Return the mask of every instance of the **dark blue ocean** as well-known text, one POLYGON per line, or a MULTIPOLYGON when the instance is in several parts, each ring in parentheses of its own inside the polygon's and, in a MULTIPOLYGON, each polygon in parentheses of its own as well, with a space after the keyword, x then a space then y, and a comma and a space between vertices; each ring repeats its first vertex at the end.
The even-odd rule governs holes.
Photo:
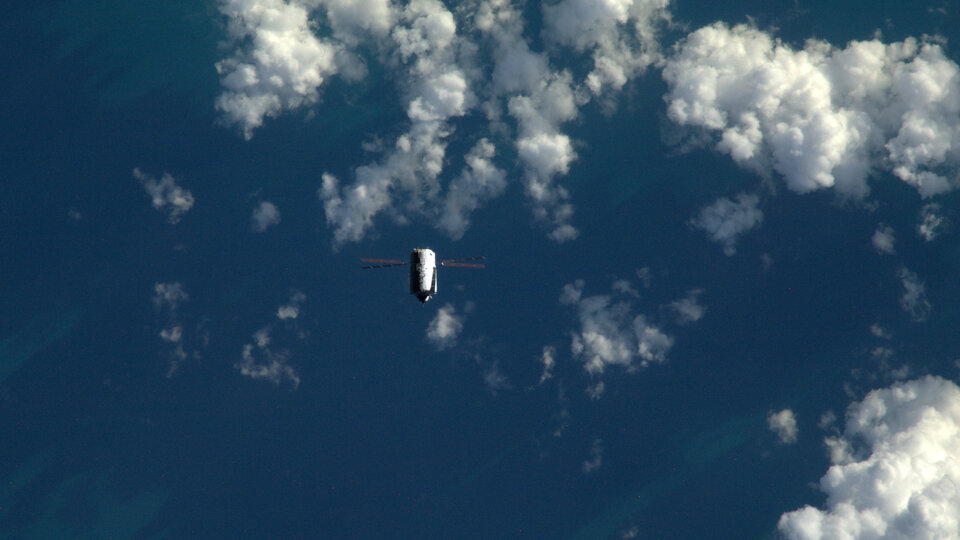
MULTIPOLYGON (((913 372, 956 376, 960 257, 954 236, 932 247, 904 233, 897 251, 925 281, 935 316, 920 326, 899 308, 898 263, 876 256, 869 241, 879 221, 909 232, 924 200, 882 173, 873 185, 877 208, 843 204, 829 191, 799 196, 782 188, 764 200, 764 226, 742 237, 733 258, 689 224, 699 209, 721 197, 760 188, 764 181, 710 149, 682 153, 666 141, 665 84, 656 69, 628 84, 613 115, 590 103, 568 127, 579 157, 563 182, 570 190, 580 238, 557 246, 533 221, 515 170, 505 194, 477 211, 463 240, 453 242, 422 219, 401 226, 382 215, 369 238, 335 251, 317 192, 324 171, 349 179, 351 169, 370 160, 361 143, 396 134, 405 114, 392 80, 374 69, 363 84, 330 83, 318 105, 270 119, 249 142, 221 122, 214 108, 225 23, 210 2, 137 3, 69 0, 11 7, 0 28, 0 482, 0 538, 607 538, 635 532, 639 538, 773 538, 779 516, 805 504, 822 505, 825 497, 813 486, 830 464, 816 422, 829 409, 840 417, 851 400, 891 381, 880 376, 869 326, 879 322, 897 337, 892 345, 913 372), (634 305, 637 312, 666 319, 661 307, 697 287, 708 314, 694 325, 670 328, 675 341, 667 362, 630 373, 612 368, 599 401, 584 393, 590 379, 570 351, 577 313, 558 301, 563 286, 583 278, 585 295, 607 294, 617 278, 641 287, 640 267, 653 278, 634 305), (360 272, 359 257, 405 257, 411 248, 428 245, 445 256, 487 256, 483 271, 444 269, 437 298, 422 306, 407 294, 405 271, 360 272), (255 332, 267 326, 301 379, 297 387, 246 378, 235 368, 255 332), (131 172, 137 168, 157 178, 168 172, 192 192, 197 204, 174 226, 157 210, 131 172), (158 336, 175 316, 153 304, 156 284, 175 282, 190 295, 174 313, 190 352, 170 377, 172 348, 158 336), (446 302, 467 313, 457 346, 439 352, 424 338, 427 325, 446 302), (797 445, 781 446, 766 425, 767 412, 790 407, 797 415, 801 436, 797 445), (280 224, 261 235, 251 232, 250 213, 260 200, 271 200, 283 212, 280 224), (293 290, 306 295, 295 325, 274 316, 293 290), (554 378, 540 385, 540 351, 549 344, 558 351, 554 378), (603 467, 584 474, 594 440, 602 440, 603 467), (492 390, 483 379, 495 367, 508 383, 492 390)), ((936 33, 956 41, 958 16, 896 2, 743 2, 732 5, 677 1, 666 44, 714 20, 753 22, 797 46, 812 36, 838 45, 882 31, 884 41, 936 33)), ((939 199, 956 224, 956 195, 939 199)))

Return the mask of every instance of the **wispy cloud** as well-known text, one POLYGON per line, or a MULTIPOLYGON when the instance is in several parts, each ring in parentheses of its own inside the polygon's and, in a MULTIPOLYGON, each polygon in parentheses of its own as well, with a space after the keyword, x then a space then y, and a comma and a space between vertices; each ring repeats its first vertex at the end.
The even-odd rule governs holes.
POLYGON ((901 267, 898 272, 898 276, 901 281, 903 292, 900 298, 900 304, 904 311, 906 311, 915 322, 922 322, 928 319, 932 308, 931 303, 927 300, 925 283, 921 281, 917 274, 912 272, 905 267, 901 267))
POLYGON ((889 255, 895 254, 895 250, 894 245, 895 241, 895 237, 893 228, 884 224, 880 224, 871 237, 871 242, 875 250, 880 254, 889 255))
POLYGON ((254 342, 245 344, 242 349, 241 359, 235 366, 242 374, 255 380, 265 380, 273 383, 278 386, 283 383, 289 383, 294 390, 300 385, 300 379, 296 369, 288 364, 289 354, 286 350, 274 350, 271 346, 271 327, 260 328, 253 336, 254 342))
POLYGON ((435 316, 430 322, 426 331, 427 339, 439 350, 443 350, 451 347, 455 345, 458 337, 463 328, 464 315, 457 315, 455 307, 451 304, 447 302, 443 307, 439 308, 435 316))

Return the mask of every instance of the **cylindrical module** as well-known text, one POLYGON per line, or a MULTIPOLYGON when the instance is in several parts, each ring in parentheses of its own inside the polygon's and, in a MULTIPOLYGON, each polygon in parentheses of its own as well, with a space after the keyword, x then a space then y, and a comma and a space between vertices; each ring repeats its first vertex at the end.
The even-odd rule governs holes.
POLYGON ((431 296, 437 292, 437 276, 436 259, 435 254, 431 249, 414 249, 411 254, 410 259, 410 293, 415 295, 423 303, 429 300, 431 296))

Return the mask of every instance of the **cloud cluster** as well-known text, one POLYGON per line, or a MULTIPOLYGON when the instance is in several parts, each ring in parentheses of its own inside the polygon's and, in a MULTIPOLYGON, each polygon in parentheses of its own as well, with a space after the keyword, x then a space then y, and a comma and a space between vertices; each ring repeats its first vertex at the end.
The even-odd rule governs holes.
POLYGON ((337 55, 342 47, 331 41, 317 38, 308 14, 317 3, 309 0, 222 0, 219 9, 228 20, 229 38, 240 46, 231 57, 218 62, 216 66, 224 91, 216 100, 216 109, 222 112, 227 123, 239 127, 247 139, 251 138, 255 129, 262 125, 265 117, 277 116, 280 112, 316 102, 319 98, 318 89, 325 79, 338 71, 337 55))
POLYGON ((781 532, 792 540, 840 538, 860 539, 957 538, 960 524, 960 463, 955 457, 960 444, 960 389, 953 383, 938 377, 928 376, 870 392, 861 402, 853 404, 848 410, 845 430, 841 437, 828 439, 834 462, 820 482, 820 489, 827 494, 826 509, 820 509, 809 506, 781 515, 778 526, 781 532))
POLYGON ((606 88, 619 91, 627 82, 652 64, 663 60, 657 39, 660 27, 669 21, 670 15, 667 9, 670 0, 616 0, 608 1, 586 0, 563 0, 555 4, 543 6, 544 36, 549 41, 572 48, 581 53, 590 52, 594 67, 585 79, 586 86, 595 94, 600 94, 606 88))
POLYGON ((183 215, 193 207, 194 199, 190 191, 182 188, 176 184, 175 179, 170 175, 165 173, 159 181, 152 176, 144 173, 138 168, 134 168, 133 173, 134 177, 139 181, 151 198, 153 207, 158 210, 166 213, 171 224, 177 224, 183 215))
POLYGON ((166 376, 172 378, 179 370, 181 363, 189 357, 185 347, 183 327, 178 311, 181 305, 189 300, 189 296, 185 291, 181 283, 177 282, 169 283, 156 283, 154 287, 154 294, 152 301, 156 309, 165 313, 165 320, 164 327, 158 333, 159 337, 170 348, 166 355, 171 359, 166 376))
POLYGON ((252 230, 255 232, 264 232, 269 228, 280 223, 281 218, 280 213, 274 204, 268 201, 262 201, 254 210, 251 217, 252 221, 252 230))
POLYGON ((277 317, 282 320, 291 320, 295 319, 299 316, 301 304, 306 300, 306 295, 300 291, 294 290, 292 293, 288 303, 280 306, 277 311, 277 317))
POLYGON ((459 335, 463 328, 464 315, 457 315, 455 307, 451 304, 447 302, 443 307, 439 308, 435 316, 430 322, 426 331, 427 339, 439 350, 443 350, 454 346, 459 335))
POLYGON ((941 208, 939 204, 935 203, 928 203, 922 207, 920 214, 920 222, 917 226, 917 232, 925 241, 930 242, 938 237, 945 223, 945 219, 941 214, 941 208))
POLYGON ((595 471, 601 467, 603 462, 604 448, 602 439, 595 437, 592 442, 590 451, 589 458, 583 461, 581 465, 581 469, 584 474, 589 474, 595 471))
POLYGON ((710 205, 702 209, 698 216, 691 221, 692 226, 704 230, 712 240, 722 245, 724 253, 728 256, 733 256, 736 252, 736 244, 740 235, 756 227, 762 222, 763 214, 758 207, 759 197, 751 194, 741 193, 733 200, 724 197, 719 199, 710 205))
POLYGON ((634 313, 633 296, 614 287, 612 294, 583 296, 584 282, 580 280, 573 283, 565 285, 560 297, 560 303, 576 307, 579 326, 572 334, 571 350, 574 357, 582 361, 585 370, 594 381, 588 391, 596 399, 603 393, 604 385, 600 377, 613 365, 630 372, 651 364, 665 362, 667 354, 673 345, 674 339, 648 320, 647 315, 634 313))
POLYGON ((781 444, 792 444, 798 441, 798 429, 794 413, 791 409, 784 409, 778 412, 770 412, 767 417, 768 428, 776 434, 781 444))
POLYGON ((751 26, 716 23, 689 34, 666 63, 663 74, 669 88, 666 98, 669 118, 681 125, 701 128, 718 134, 717 149, 731 156, 738 164, 758 170, 779 172, 792 190, 802 193, 833 186, 842 194, 859 198, 868 192, 867 177, 872 169, 885 169, 928 197, 944 192, 956 186, 960 151, 960 70, 934 41, 909 39, 887 45, 877 40, 852 42, 842 49, 812 39, 799 51, 751 26))
POLYGON ((561 130, 593 96, 620 90, 627 81, 663 59, 656 36, 669 19, 668 0, 618 0, 614 2, 567 0, 544 7, 543 41, 549 44, 548 51, 533 52, 525 32, 522 11, 508 0, 480 0, 474 8, 452 11, 437 0, 412 0, 404 5, 384 0, 220 0, 220 10, 227 20, 234 53, 217 64, 223 90, 215 105, 227 123, 238 126, 248 139, 267 117, 319 102, 319 89, 331 75, 353 80, 366 76, 366 62, 377 62, 401 88, 408 126, 375 162, 354 168, 349 182, 342 183, 332 174, 324 173, 319 193, 336 245, 361 240, 373 226, 375 216, 386 213, 402 224, 411 216, 427 216, 453 239, 461 238, 469 224, 469 213, 504 191, 508 174, 505 166, 496 164, 493 134, 514 134, 512 142, 522 170, 521 178, 536 221, 548 230, 548 236, 559 243, 577 238, 569 192, 558 181, 577 157, 572 139, 561 130), (478 120, 482 111, 488 123, 472 122, 484 132, 465 136, 477 142, 464 157, 466 164, 459 174, 444 175, 447 153, 447 142, 460 119, 469 115, 478 120), (593 69, 577 82, 568 71, 551 68, 551 53, 566 59, 572 54, 592 57, 593 69), (504 121, 507 114, 515 126, 504 121))
POLYGON ((300 379, 296 370, 288 364, 289 353, 283 350, 277 351, 270 347, 271 341, 271 329, 268 325, 253 334, 254 343, 245 344, 242 349, 241 359, 235 366, 242 374, 256 380, 265 380, 273 383, 278 386, 282 383, 287 382, 295 389, 300 385, 300 379))

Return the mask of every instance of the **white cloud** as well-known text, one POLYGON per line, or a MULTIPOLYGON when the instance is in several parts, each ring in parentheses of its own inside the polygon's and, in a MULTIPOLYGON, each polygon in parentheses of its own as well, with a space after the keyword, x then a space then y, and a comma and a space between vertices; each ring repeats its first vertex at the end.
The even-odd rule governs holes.
POLYGON ((301 304, 306 300, 306 295, 300 291, 294 290, 288 302, 288 303, 279 307, 277 313, 277 317, 282 320, 288 320, 295 319, 299 316, 301 304))
POLYGON ((228 20, 229 39, 240 46, 231 57, 220 61, 216 66, 224 91, 216 100, 216 108, 223 113, 226 123, 239 126, 247 140, 251 138, 254 130, 262 125, 265 117, 275 117, 283 111, 315 103, 319 98, 318 89, 326 78, 338 72, 337 56, 343 47, 331 41, 318 38, 313 31, 313 23, 308 19, 315 2, 291 0, 222 0, 219 9, 228 20))
POLYGON ((900 300, 901 307, 906 311, 915 322, 923 322, 929 317, 932 307, 930 303, 927 299, 924 282, 919 279, 918 275, 903 267, 897 272, 904 290, 900 300))
POLYGON ((882 224, 880 224, 874 233, 871 239, 872 244, 878 253, 891 255, 895 253, 894 245, 895 239, 893 228, 882 224))
POLYGON ((769 429, 775 433, 782 444, 792 444, 798 441, 798 429, 794 413, 791 409, 785 409, 775 413, 771 411, 767 417, 767 422, 769 429))
POLYGON ((469 215, 480 206, 482 202, 498 197, 506 188, 506 173, 494 165, 493 160, 495 149, 494 145, 484 138, 477 142, 465 158, 467 166, 456 179, 450 182, 443 203, 443 210, 436 226, 455 240, 462 238, 470 224, 469 215))
POLYGON ((279 224, 281 220, 280 212, 273 203, 266 201, 262 201, 254 210, 252 214, 252 228, 254 232, 263 232, 272 226, 279 224))
POLYGON ((888 340, 892 338, 892 334, 883 327, 878 323, 875 323, 870 326, 870 331, 872 335, 878 338, 888 340))
POLYGON ((957 538, 960 528, 960 463, 955 457, 960 444, 960 389, 952 382, 936 377, 929 376, 871 392, 859 403, 853 404, 848 411, 845 431, 842 436, 828 439, 828 447, 833 448, 833 464, 820 481, 820 489, 827 494, 826 506, 823 510, 808 506, 782 515, 778 524, 780 531, 792 540, 808 540, 834 538, 864 539, 957 538))
POLYGON ((498 361, 492 361, 484 370, 483 379, 488 389, 495 394, 497 391, 504 390, 511 388, 509 380, 499 369, 498 361))
POLYGON ((427 338, 437 349, 441 350, 449 348, 455 345, 457 338, 462 330, 464 317, 456 314, 456 310, 452 304, 447 303, 442 307, 438 309, 437 313, 430 323, 426 332, 427 338))
POLYGON ((668 309, 674 313, 677 324, 683 325, 698 321, 706 314, 706 307, 699 302, 699 297, 703 294, 703 289, 692 289, 686 293, 684 297, 668 304, 668 309))
POLYGON ((718 133, 717 149, 730 155, 738 164, 763 171, 774 170, 783 176, 789 188, 801 193, 832 186, 842 194, 857 197, 867 194, 867 177, 872 169, 884 169, 916 188, 926 198, 954 188, 960 157, 960 71, 936 43, 911 39, 886 45, 877 40, 850 43, 842 50, 822 41, 808 40, 803 50, 797 50, 752 27, 741 25, 731 28, 720 22, 687 35, 662 71, 669 88, 666 98, 669 118, 680 124, 718 133))
POLYGON ((933 241, 940 233, 945 221, 941 214, 941 208, 939 204, 935 203, 928 203, 922 207, 920 215, 920 222, 917 227, 917 233, 928 242, 933 241))
POLYGON ((669 21, 668 0, 563 0, 558 3, 543 6, 544 24, 544 34, 546 39, 561 45, 572 47, 579 52, 591 52, 593 61, 593 68, 586 78, 586 85, 595 94, 599 94, 607 87, 619 91, 626 82, 662 58, 657 37, 660 26, 669 21))
POLYGON ((159 181, 153 177, 142 172, 138 167, 133 170, 134 176, 142 185, 151 198, 153 207, 158 210, 167 213, 169 222, 173 224, 178 223, 183 215, 193 207, 194 199, 190 191, 182 188, 176 184, 175 179, 170 175, 165 173, 159 181))
POLYGON ((542 384, 553 377, 553 372, 556 362, 555 358, 556 350, 553 346, 545 346, 540 357, 540 361, 543 367, 540 379, 538 384, 542 384))
POLYGON ((176 310, 182 302, 189 300, 189 296, 185 291, 181 283, 177 282, 169 283, 156 283, 154 287, 154 292, 153 303, 158 308, 166 307, 172 312, 176 310))
POLYGON ((288 364, 288 353, 284 351, 276 351, 270 348, 270 327, 263 327, 253 335, 255 343, 243 345, 241 359, 235 366, 242 374, 256 380, 265 380, 278 385, 287 381, 295 390, 299 385, 301 380, 296 370, 288 364))
POLYGON ((614 295, 583 296, 584 281, 579 280, 573 284, 566 285, 560 297, 560 303, 576 307, 580 327, 572 333, 571 349, 574 357, 583 361, 585 371, 594 379, 588 391, 595 398, 602 394, 604 386, 599 377, 611 366, 617 366, 629 372, 653 363, 662 363, 673 344, 673 338, 648 322, 646 316, 633 313, 632 296, 614 290, 614 295))
POLYGON ((733 200, 726 198, 722 198, 701 210, 700 214, 690 223, 695 227, 704 230, 712 240, 723 245, 723 251, 728 256, 735 255, 737 241, 740 235, 752 229, 760 224, 763 218, 763 212, 758 208, 759 198, 755 195, 741 193, 733 200))
POLYGON ((591 445, 589 458, 582 462, 581 469, 584 474, 588 474, 593 472, 602 466, 604 451, 603 442, 599 437, 595 437, 591 445))

